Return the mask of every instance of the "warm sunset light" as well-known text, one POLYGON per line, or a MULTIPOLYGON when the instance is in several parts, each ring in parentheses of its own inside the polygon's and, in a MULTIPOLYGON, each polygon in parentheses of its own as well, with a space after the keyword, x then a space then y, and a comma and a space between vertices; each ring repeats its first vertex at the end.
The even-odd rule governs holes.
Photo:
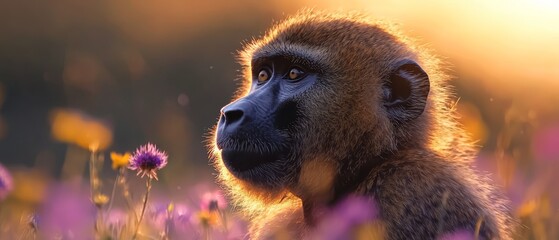
POLYGON ((1 1, 0 6, 0 231, 1 239, 249 239, 269 237, 275 239, 376 239, 412 232, 435 239, 476 239, 511 232, 514 239, 559 239, 559 1, 555 0, 301 0, 221 0, 203 1, 181 0, 106 0, 90 1, 56 0, 52 1, 1 1))
MULTIPOLYGON (((380 19, 398 23, 402 29, 427 46, 436 50, 438 54, 448 59, 451 64, 450 68, 464 73, 472 81, 497 95, 531 95, 526 90, 552 95, 556 95, 559 90, 559 48, 555 46, 559 41, 559 2, 550 0, 528 1, 530 0, 510 1, 499 0, 489 1, 478 0, 468 1, 453 0, 449 1, 357 1, 344 1, 340 6, 344 9, 365 11, 380 19)), ((332 9, 340 9, 339 1, 327 1, 326 6, 332 9)), ((319 6, 322 1, 310 1, 319 6)))

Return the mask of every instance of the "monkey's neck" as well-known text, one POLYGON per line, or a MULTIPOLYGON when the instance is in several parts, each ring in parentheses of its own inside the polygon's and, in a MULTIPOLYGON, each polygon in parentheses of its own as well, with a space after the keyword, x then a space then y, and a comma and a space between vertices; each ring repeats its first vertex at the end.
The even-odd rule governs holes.
POLYGON ((305 223, 310 226, 314 226, 321 217, 326 211, 326 204, 322 202, 310 201, 308 201, 302 200, 302 204, 305 223))
POLYGON ((364 182, 372 170, 386 161, 393 155, 391 153, 387 153, 371 157, 371 155, 365 159, 361 159, 354 157, 342 160, 337 175, 333 184, 328 194, 324 194, 319 197, 315 195, 306 196, 305 194, 300 194, 299 197, 301 198, 305 222, 311 226, 315 225, 318 219, 329 209, 336 205, 341 200, 351 194, 360 194, 356 192, 360 184, 364 182))
POLYGON ((332 199, 329 201, 329 205, 334 205, 344 198, 353 193, 357 195, 356 191, 360 184, 364 182, 372 170, 384 163, 394 156, 393 152, 388 151, 377 155, 361 155, 361 157, 353 156, 349 156, 340 162, 339 171, 334 182, 332 199))

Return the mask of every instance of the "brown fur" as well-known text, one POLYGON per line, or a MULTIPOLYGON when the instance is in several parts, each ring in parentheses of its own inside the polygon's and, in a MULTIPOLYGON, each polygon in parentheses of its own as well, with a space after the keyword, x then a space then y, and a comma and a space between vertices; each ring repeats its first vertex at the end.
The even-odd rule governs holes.
POLYGON ((328 14, 320 12, 303 11, 297 15, 274 26, 265 36, 246 45, 239 58, 246 82, 238 93, 238 99, 249 93, 251 81, 251 61, 255 56, 286 52, 298 52, 322 63, 320 85, 304 94, 301 107, 307 118, 298 125, 298 145, 302 158, 293 162, 293 175, 284 182, 278 183, 279 188, 263 189, 236 178, 227 170, 220 159, 218 149, 212 145, 220 182, 228 189, 232 199, 251 221, 250 238, 264 238, 266 233, 287 229, 300 237, 318 220, 313 211, 317 206, 326 206, 338 197, 353 194, 373 197, 377 202, 388 239, 433 238, 442 234, 461 229, 479 233, 481 238, 510 239, 510 221, 504 201, 496 195, 486 180, 469 167, 474 153, 472 146, 456 122, 447 82, 448 77, 441 72, 438 60, 387 25, 375 23, 360 15, 328 14), (429 75, 431 89, 424 112, 413 121, 396 124, 389 119, 381 104, 381 76, 386 75, 390 65, 404 57, 416 61, 429 75), (372 164, 363 177, 357 173, 372 164), (481 228, 476 230, 475 225, 478 220, 482 221, 481 228))

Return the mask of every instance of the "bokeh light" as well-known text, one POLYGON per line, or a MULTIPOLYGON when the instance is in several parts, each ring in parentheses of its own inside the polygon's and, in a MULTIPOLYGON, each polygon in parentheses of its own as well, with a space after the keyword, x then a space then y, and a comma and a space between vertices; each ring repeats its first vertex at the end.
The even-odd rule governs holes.
MULTIPOLYGON (((214 184, 214 171, 208 163, 207 137, 219 114, 219 110, 233 97, 240 67, 236 62, 234 53, 241 48, 243 42, 262 35, 271 24, 304 8, 325 9, 335 11, 358 11, 379 20, 389 22, 443 60, 443 69, 452 77, 460 123, 468 131, 480 152, 475 162, 477 170, 487 174, 511 201, 512 211, 522 227, 518 231, 516 239, 559 239, 559 190, 556 186, 559 166, 559 2, 551 0, 392 1, 372 0, 303 0, 182 1, 178 0, 144 1, 87 1, 53 0, 30 4, 24 1, 1 1, 0 8, 0 161, 13 178, 13 188, 0 199, 0 236, 30 238, 40 233, 41 221, 63 212, 60 225, 75 225, 76 231, 90 231, 80 225, 91 225, 90 193, 81 189, 93 174, 87 171, 94 150, 101 183, 99 189, 107 201, 116 199, 105 217, 108 225, 132 227, 130 200, 137 202, 143 198, 144 183, 118 167, 112 169, 109 152, 126 153, 147 142, 154 142, 169 154, 169 166, 159 173, 147 219, 141 228, 147 233, 162 236, 187 235, 198 239, 211 234, 216 237, 243 238, 247 225, 230 209, 235 205, 225 200, 214 184), (84 222, 74 221, 74 216, 57 207, 59 201, 75 209, 83 209, 84 222), (114 185, 116 190, 116 196, 110 195, 114 185)), ((316 171, 310 171, 302 178, 308 188, 317 190, 317 194, 331 185, 332 179, 315 176, 316 171)), ((357 237, 383 233, 382 222, 365 221, 350 233, 357 237)), ((305 168, 332 172, 334 167, 310 162, 305 168)), ((442 239, 470 239, 468 235, 457 230, 442 239)), ((43 231, 60 227, 54 222, 43 231)), ((118 234, 119 226, 106 231, 118 234)))

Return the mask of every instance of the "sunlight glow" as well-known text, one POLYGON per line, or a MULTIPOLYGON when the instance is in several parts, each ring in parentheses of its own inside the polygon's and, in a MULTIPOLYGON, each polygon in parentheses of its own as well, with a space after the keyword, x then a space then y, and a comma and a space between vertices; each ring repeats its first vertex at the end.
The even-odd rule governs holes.
MULTIPOLYGON (((354 0, 341 5, 336 0, 323 3, 326 8, 363 11, 367 12, 376 18, 401 24, 402 29, 409 35, 417 39, 419 43, 435 50, 438 55, 449 58, 448 62, 454 62, 452 69, 457 71, 469 81, 477 81, 490 91, 505 94, 524 94, 529 90, 538 91, 551 94, 559 89, 559 48, 555 46, 559 41, 559 2, 550 0, 490 1, 477 0, 467 1, 436 1, 432 0, 422 1, 392 1, 388 2, 376 1, 354 0)), ((321 1, 309 0, 309 2, 319 5, 321 1)))

